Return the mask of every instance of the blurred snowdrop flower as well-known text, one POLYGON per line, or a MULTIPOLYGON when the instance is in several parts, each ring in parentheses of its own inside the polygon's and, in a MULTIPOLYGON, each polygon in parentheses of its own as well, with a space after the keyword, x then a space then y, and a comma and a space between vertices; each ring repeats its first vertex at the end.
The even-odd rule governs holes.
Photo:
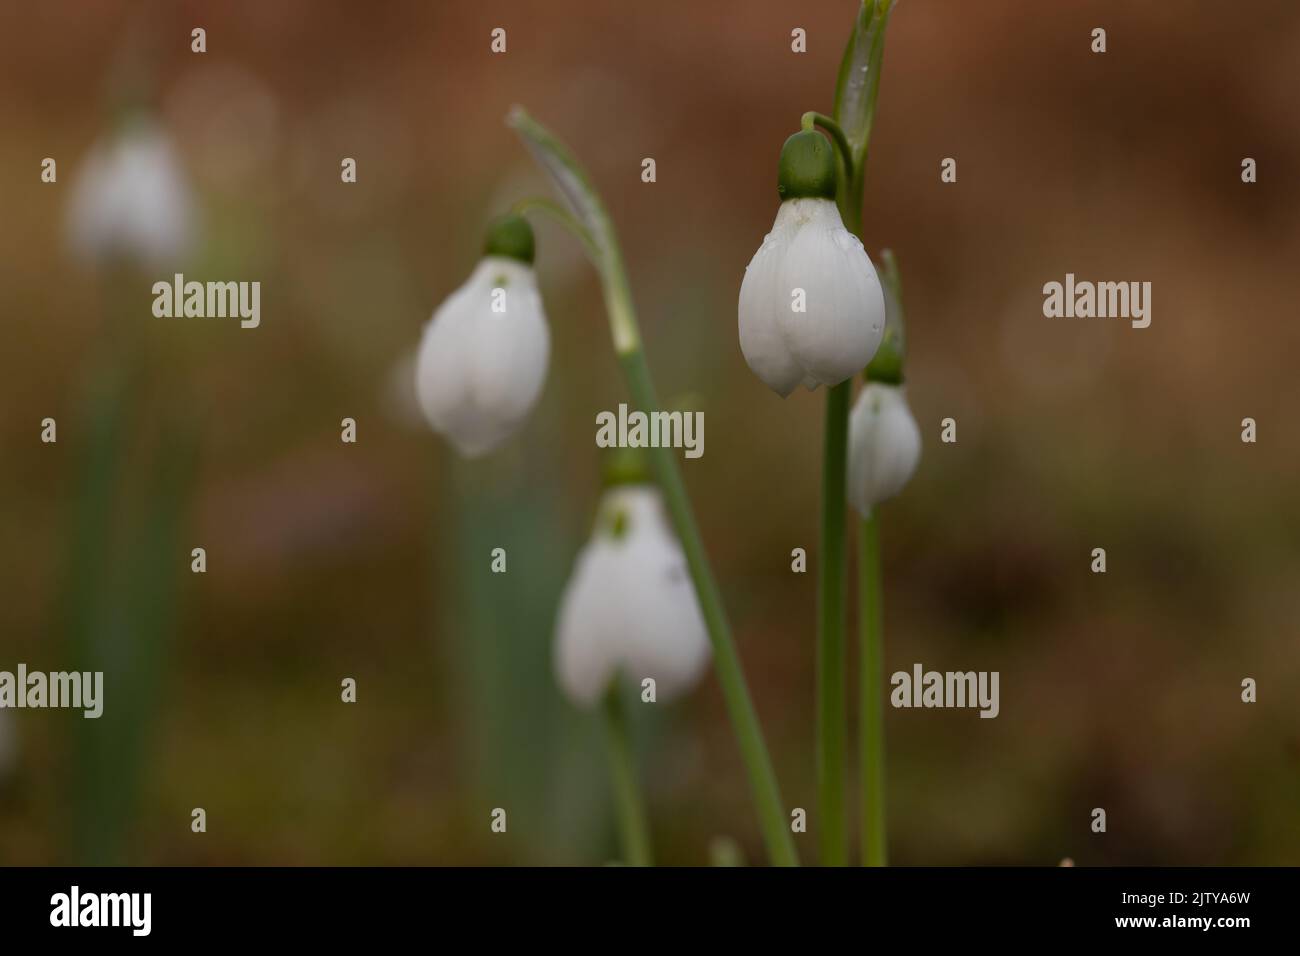
POLYGON ((847 490, 850 501, 863 517, 870 516, 876 505, 898 494, 911 478, 919 462, 921 442, 920 431, 908 405, 901 385, 870 383, 862 388, 850 415, 847 490))
POLYGON ((484 255, 468 280, 437 308, 425 328, 416 359, 415 381, 420 407, 433 428, 448 437, 462 455, 473 459, 496 448, 515 432, 534 407, 542 389, 549 360, 550 336, 533 268, 534 242, 532 229, 522 217, 510 215, 499 220, 490 229, 484 255))
POLYGON ((171 142, 162 127, 151 119, 138 117, 128 121, 111 136, 95 144, 75 174, 68 209, 68 238, 76 255, 95 263, 125 259, 143 267, 164 267, 182 260, 195 242, 196 216, 190 185, 171 142))
POLYGON ((675 697, 695 685, 706 667, 711 653, 707 632, 682 550, 666 519, 659 488, 644 482, 644 475, 630 474, 612 480, 625 482, 609 486, 601 500, 594 535, 581 551, 560 603, 554 659, 558 681, 565 694, 578 706, 590 707, 599 701, 620 672, 638 683, 653 677, 658 700, 675 697))
POLYGON ((781 396, 787 396, 801 383, 811 390, 820 385, 835 386, 857 374, 870 362, 881 341, 886 307, 878 276, 859 239, 845 228, 835 201, 836 159, 829 141, 814 131, 805 131, 790 136, 782 150, 777 188, 782 199, 773 228, 747 267, 739 295, 739 339, 744 357, 755 374, 781 396))

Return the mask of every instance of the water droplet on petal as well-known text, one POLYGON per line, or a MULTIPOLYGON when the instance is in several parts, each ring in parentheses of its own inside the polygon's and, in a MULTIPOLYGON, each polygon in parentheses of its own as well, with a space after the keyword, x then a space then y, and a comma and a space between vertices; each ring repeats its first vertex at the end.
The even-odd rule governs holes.
POLYGON ((860 241, 854 236, 846 230, 840 229, 834 231, 832 235, 837 248, 842 251, 848 252, 861 245, 860 241))

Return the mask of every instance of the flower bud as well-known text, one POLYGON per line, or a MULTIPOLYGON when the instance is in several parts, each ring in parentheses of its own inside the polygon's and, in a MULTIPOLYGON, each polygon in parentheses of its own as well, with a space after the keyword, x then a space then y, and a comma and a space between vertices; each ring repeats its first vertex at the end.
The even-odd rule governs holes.
POLYGON ((485 255, 467 281, 436 310, 424 330, 416 361, 416 390, 424 415, 435 430, 447 436, 464 457, 476 458, 499 446, 519 427, 535 405, 545 379, 550 349, 549 331, 531 262, 535 253, 531 228, 521 217, 506 217, 493 225, 487 238, 485 255))
POLYGON ((898 494, 910 479, 919 461, 921 442, 919 429, 907 404, 902 387, 870 382, 862 388, 851 412, 848 429, 849 434, 847 494, 855 509, 864 517, 868 517, 879 503, 898 494))

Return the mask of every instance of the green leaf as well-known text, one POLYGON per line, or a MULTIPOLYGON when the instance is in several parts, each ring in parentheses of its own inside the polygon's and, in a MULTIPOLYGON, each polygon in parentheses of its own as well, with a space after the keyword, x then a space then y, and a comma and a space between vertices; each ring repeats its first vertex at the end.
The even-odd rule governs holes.
POLYGON ((601 277, 616 351, 621 356, 630 354, 641 346, 632 310, 626 277, 614 229, 604 205, 585 171, 567 147, 548 130, 534 120, 518 105, 509 111, 507 122, 521 137, 536 161, 549 176, 580 228, 583 240, 601 277))
POLYGON ((863 0, 841 64, 835 95, 834 115, 858 157, 865 152, 871 129, 879 83, 885 31, 890 12, 897 0, 863 0))
POLYGON ((567 147, 518 105, 510 110, 506 123, 518 133, 538 164, 550 177, 557 191, 576 219, 586 231, 600 260, 595 263, 603 272, 609 255, 616 252, 616 242, 608 214, 587 174, 567 147))

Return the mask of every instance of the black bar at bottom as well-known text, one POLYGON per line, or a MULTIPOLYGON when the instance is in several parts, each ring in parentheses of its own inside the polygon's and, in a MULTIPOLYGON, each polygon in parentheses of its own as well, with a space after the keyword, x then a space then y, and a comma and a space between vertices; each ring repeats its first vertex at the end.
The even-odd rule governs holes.
POLYGON ((1291 935, 1299 871, 1289 868, 1012 868, 847 870, 695 869, 381 869, 253 868, 0 869, 0 932, 7 943, 35 937, 94 945, 114 939, 217 943, 285 939, 299 944, 417 940, 439 943, 522 941, 586 946, 641 942, 668 946, 709 939, 814 945, 847 934, 846 942, 908 938, 927 945, 939 941, 1123 939, 1185 943, 1197 937, 1228 945, 1258 933, 1291 935))

